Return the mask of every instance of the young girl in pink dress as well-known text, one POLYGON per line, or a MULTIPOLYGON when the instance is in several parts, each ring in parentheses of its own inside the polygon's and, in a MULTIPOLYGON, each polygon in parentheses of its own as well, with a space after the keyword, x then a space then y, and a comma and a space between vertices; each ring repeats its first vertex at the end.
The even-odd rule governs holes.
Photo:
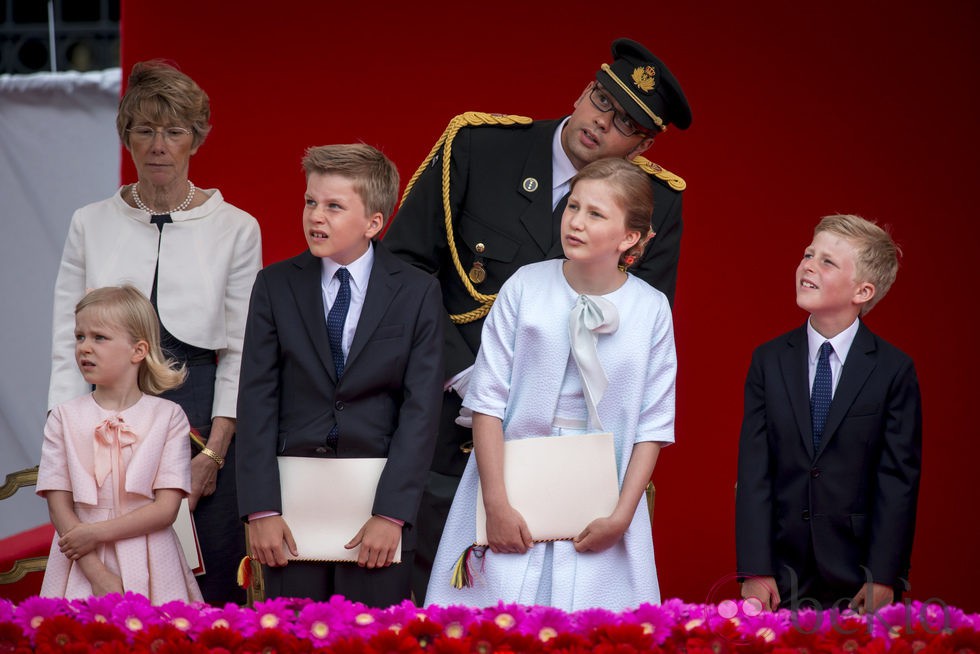
POLYGON ((86 381, 94 386, 93 392, 53 408, 46 423, 36 492, 47 499, 50 517, 56 529, 41 590, 41 596, 75 598, 131 591, 144 595, 157 605, 173 600, 198 601, 202 598, 172 526, 182 499, 190 490, 189 425, 183 411, 175 403, 153 396, 182 384, 186 370, 173 368, 160 352, 158 319, 147 298, 131 286, 101 288, 88 293, 75 308, 75 360, 86 381))

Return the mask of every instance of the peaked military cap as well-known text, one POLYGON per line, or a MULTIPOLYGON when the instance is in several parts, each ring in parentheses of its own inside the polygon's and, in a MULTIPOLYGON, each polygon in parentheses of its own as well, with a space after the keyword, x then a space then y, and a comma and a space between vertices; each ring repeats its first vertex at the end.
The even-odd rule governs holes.
POLYGON ((642 45, 630 39, 620 38, 613 42, 611 49, 613 60, 612 64, 603 64, 595 76, 597 80, 619 103, 631 118, 640 126, 651 132, 664 131, 668 124, 674 124, 680 129, 688 129, 692 119, 690 107, 678 81, 664 63, 642 45))

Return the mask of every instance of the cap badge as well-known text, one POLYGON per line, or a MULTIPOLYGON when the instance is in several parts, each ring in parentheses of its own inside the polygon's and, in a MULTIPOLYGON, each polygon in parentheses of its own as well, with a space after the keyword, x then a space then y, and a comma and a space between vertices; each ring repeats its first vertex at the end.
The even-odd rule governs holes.
POLYGON ((653 66, 648 65, 644 67, 638 67, 633 70, 631 77, 633 81, 639 89, 645 93, 649 93, 654 89, 655 83, 655 76, 656 72, 653 66))
POLYGON ((523 180, 522 185, 523 189, 528 192, 533 192, 537 190, 538 186, 538 181, 532 177, 528 177, 523 180))

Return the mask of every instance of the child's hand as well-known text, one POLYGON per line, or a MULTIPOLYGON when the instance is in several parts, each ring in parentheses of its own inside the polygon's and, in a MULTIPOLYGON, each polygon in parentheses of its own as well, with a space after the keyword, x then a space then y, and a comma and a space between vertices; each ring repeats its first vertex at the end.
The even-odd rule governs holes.
POLYGON ((399 524, 379 516, 372 516, 359 531, 352 540, 345 545, 345 549, 352 549, 360 545, 357 564, 361 567, 374 568, 389 567, 392 563, 399 547, 402 528, 399 524))
POLYGON ((95 575, 89 580, 92 587, 93 595, 99 597, 113 593, 123 594, 124 590, 121 578, 107 569, 103 567, 103 571, 99 574, 95 575))
POLYGON ((532 547, 533 543, 530 532, 522 515, 510 505, 497 511, 487 513, 487 534, 489 547, 493 553, 518 553, 522 554, 532 547))
POLYGON ((576 552, 601 552, 611 547, 622 539, 628 524, 623 524, 609 516, 593 520, 573 541, 576 552))
POLYGON ((274 515, 250 521, 247 525, 251 556, 264 565, 273 567, 280 566, 285 566, 288 562, 283 550, 283 544, 286 544, 293 556, 298 556, 297 546, 289 528, 281 515, 274 515))
POLYGON ((742 582, 741 589, 741 595, 746 601, 756 605, 756 608, 769 612, 774 612, 780 607, 781 599, 774 577, 770 576, 764 576, 762 577, 751 577, 747 578, 742 582))
POLYGON ((97 523, 79 523, 62 536, 58 542, 60 550, 69 560, 77 560, 93 551, 101 543, 100 532, 97 523))

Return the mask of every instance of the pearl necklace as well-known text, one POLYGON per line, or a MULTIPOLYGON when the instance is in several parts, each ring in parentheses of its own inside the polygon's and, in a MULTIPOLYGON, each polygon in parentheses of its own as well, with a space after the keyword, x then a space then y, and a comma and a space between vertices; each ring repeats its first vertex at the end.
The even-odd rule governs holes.
MULTIPOLYGON (((131 193, 136 206, 140 209, 152 215, 158 214, 144 204, 138 193, 138 182, 131 185, 131 193)), ((187 196, 182 203, 167 213, 173 213, 179 211, 184 211, 190 204, 193 199, 195 192, 195 185, 188 179, 189 191, 187 196)))

